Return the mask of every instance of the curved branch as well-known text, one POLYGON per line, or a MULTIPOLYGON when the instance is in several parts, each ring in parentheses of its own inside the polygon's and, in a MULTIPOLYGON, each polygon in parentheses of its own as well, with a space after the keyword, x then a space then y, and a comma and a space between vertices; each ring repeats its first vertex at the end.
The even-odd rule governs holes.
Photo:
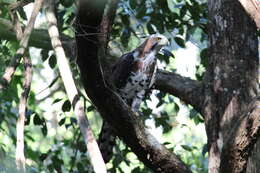
POLYGON ((170 72, 159 70, 157 74, 157 76, 155 84, 155 88, 163 92, 166 92, 171 94, 179 98, 188 104, 192 105, 198 112, 201 112, 202 108, 202 104, 204 99, 203 88, 203 86, 201 82, 194 80, 191 79, 187 77, 184 77, 178 74, 170 72))
POLYGON ((99 32, 98 28, 100 25, 102 18, 103 10, 105 5, 105 1, 89 1, 85 2, 81 1, 77 18, 77 31, 76 40, 78 51, 78 57, 77 62, 79 66, 83 83, 88 96, 98 109, 104 119, 110 123, 119 137, 125 142, 145 165, 156 172, 162 172, 167 173, 171 172, 182 173, 192 173, 179 158, 168 150, 155 139, 145 128, 141 121, 123 101, 119 95, 112 90, 105 84, 103 74, 98 57, 98 50, 101 45, 98 41, 98 35, 84 35, 84 33, 95 33, 99 32), (93 27, 83 27, 91 25, 93 27))

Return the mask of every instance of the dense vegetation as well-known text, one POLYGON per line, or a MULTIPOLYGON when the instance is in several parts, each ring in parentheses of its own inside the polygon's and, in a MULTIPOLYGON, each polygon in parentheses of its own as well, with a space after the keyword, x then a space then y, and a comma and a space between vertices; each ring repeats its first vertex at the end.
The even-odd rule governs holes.
MULTIPOLYGON (((38 16, 34 30, 29 41, 29 47, 25 54, 32 60, 33 74, 31 89, 28 99, 24 134, 26 166, 27 172, 89 172, 93 171, 89 156, 75 116, 73 112, 73 108, 65 91, 57 65, 56 55, 52 49, 47 30, 47 25, 45 17, 45 8, 42 8, 38 16)), ((176 72, 200 82, 203 78, 209 63, 207 43, 208 43, 208 17, 207 2, 203 0, 120 0, 118 5, 108 44, 108 61, 113 62, 123 54, 132 50, 138 46, 146 36, 155 33, 161 33, 168 37, 170 44, 167 48, 174 54, 173 58, 162 52, 158 57, 160 62, 160 68, 172 72, 176 72)), ((141 109, 142 119, 153 135, 171 151, 178 155, 185 164, 195 173, 206 173, 208 169, 208 150, 203 117, 198 110, 171 94, 156 90, 142 105, 141 109)), ((16 133, 20 99, 24 89, 24 66, 22 62, 17 68, 10 83, 6 85, 1 82, 6 87, 0 91, 0 172, 15 172, 15 164, 16 133)), ((102 120, 95 106, 85 93, 84 88, 80 80, 80 74, 76 62, 77 53, 74 38, 78 34, 75 28, 82 26, 76 19, 77 3, 72 0, 62 0, 55 3, 55 12, 58 22, 58 28, 69 60, 73 75, 84 104, 88 119, 96 137, 98 137, 102 120)), ((20 44, 14 31, 17 20, 21 24, 23 29, 27 24, 33 7, 31 1, 0 0, 0 75, 3 75, 11 60, 16 54, 20 44)), ((107 165, 109 172, 123 172, 144 173, 152 171, 141 162, 121 140, 117 140, 117 145, 112 159, 107 165)), ((91 35, 97 35, 100 33, 85 33, 91 35)))

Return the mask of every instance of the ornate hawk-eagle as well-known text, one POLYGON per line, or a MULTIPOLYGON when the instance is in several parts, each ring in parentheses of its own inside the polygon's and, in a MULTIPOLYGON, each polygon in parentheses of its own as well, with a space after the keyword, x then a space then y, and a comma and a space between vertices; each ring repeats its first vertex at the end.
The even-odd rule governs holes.
MULTIPOLYGON (((137 112, 142 101, 154 83, 157 66, 157 60, 156 55, 164 45, 168 44, 168 39, 164 36, 160 34, 153 34, 146 39, 141 45, 131 52, 123 55, 115 64, 112 70, 112 80, 118 92, 122 98, 133 110, 133 111, 137 112)), ((106 121, 105 123, 104 121, 99 138, 99 146, 105 162, 107 162, 111 159, 112 155, 113 147, 115 144, 115 136, 113 133, 113 131, 106 121)))

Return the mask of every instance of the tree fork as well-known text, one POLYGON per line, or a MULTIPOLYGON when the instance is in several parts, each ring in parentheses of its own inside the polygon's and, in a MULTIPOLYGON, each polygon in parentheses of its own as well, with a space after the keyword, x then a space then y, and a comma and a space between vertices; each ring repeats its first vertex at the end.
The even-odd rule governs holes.
POLYGON ((77 28, 76 40, 78 49, 78 63, 81 73, 82 80, 86 91, 89 97, 98 109, 104 119, 110 123, 115 129, 118 135, 132 150, 145 165, 156 172, 162 172, 166 173, 170 172, 183 173, 192 173, 178 157, 167 150, 164 146, 157 142, 155 138, 144 128, 144 126, 138 118, 124 102, 119 95, 106 85, 98 56, 98 50, 100 46, 97 35, 84 35, 84 33, 97 33, 101 31, 98 28, 102 20, 105 5, 104 1, 81 1, 77 18, 77 25, 81 26, 77 28), (85 27, 83 26, 93 26, 91 27, 85 27))
MULTIPOLYGON (((237 121, 248 109, 249 104, 257 95, 259 91, 258 86, 258 49, 257 47, 258 43, 255 24, 247 14, 241 5, 237 0, 218 0, 220 1, 208 0, 209 18, 209 63, 204 80, 205 91, 205 97, 203 113, 205 118, 205 122, 208 139, 209 149, 209 173, 219 173, 219 167, 223 170, 229 170, 228 173, 235 173, 239 172, 231 165, 239 165, 239 160, 233 160, 233 163, 226 159, 222 160, 224 153, 226 158, 231 157, 232 152, 226 149, 227 140, 235 139, 236 135, 230 132, 235 125, 237 121), (223 150, 225 147, 225 154, 223 150)), ((234 146, 229 150, 236 150, 236 145, 233 144, 228 146, 234 146)), ((245 161, 249 155, 245 155, 245 161)), ((237 140, 231 140, 234 142, 237 140)))

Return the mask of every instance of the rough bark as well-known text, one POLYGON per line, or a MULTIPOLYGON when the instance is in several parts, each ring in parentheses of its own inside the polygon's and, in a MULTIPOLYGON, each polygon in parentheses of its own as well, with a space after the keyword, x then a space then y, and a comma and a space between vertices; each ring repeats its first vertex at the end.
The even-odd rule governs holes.
POLYGON ((251 104, 249 104, 247 112, 238 119, 237 122, 233 125, 233 129, 231 129, 229 137, 226 141, 222 150, 220 172, 245 172, 247 165, 248 157, 250 156, 255 144, 256 144, 257 140, 260 135, 260 97, 254 98, 251 104))
POLYGON ((157 172, 168 172, 185 173, 190 171, 180 160, 177 156, 168 151, 163 145, 159 144, 156 140, 144 127, 144 126, 138 118, 123 101, 117 93, 116 93, 107 86, 103 77, 102 71, 98 57, 98 48, 100 47, 97 35, 85 35, 82 33, 99 33, 98 27, 101 22, 105 2, 101 1, 81 1, 81 2, 77 18, 77 32, 76 39, 78 50, 78 60, 77 62, 80 68, 82 80, 86 91, 89 97, 98 109, 104 119, 113 126, 117 134, 132 150, 145 165, 157 172), (92 26, 90 27, 83 27, 85 26, 92 26))
MULTIPOLYGON (((205 91, 204 89, 205 96, 203 113, 205 118, 206 131, 208 136, 209 160, 209 173, 218 173, 220 164, 221 164, 221 170, 228 169, 230 173, 237 172, 228 160, 220 160, 222 154, 222 147, 226 148, 227 140, 234 139, 240 134, 230 132, 236 123, 235 123, 247 110, 249 104, 258 92, 258 52, 257 43, 256 26, 244 10, 240 3, 234 0, 208 0, 209 18, 209 51, 210 49, 209 65, 204 79, 205 91)), ((235 149, 236 145, 232 144, 232 150, 235 149)), ((246 155, 244 159, 247 160, 249 155, 246 155)), ((224 154, 232 155, 232 152, 224 154)), ((239 160, 234 161, 239 162, 239 160)), ((231 163, 236 164, 240 163, 231 163)))

